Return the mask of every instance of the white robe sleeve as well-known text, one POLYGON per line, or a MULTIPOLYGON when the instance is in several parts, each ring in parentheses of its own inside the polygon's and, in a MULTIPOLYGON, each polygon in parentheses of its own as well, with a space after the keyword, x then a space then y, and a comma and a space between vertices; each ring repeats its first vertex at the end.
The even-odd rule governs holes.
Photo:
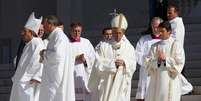
POLYGON ((33 79, 41 82, 42 74, 43 66, 42 63, 40 67, 42 67, 38 69, 32 78, 33 79))
POLYGON ((108 58, 103 55, 105 54, 101 52, 104 52, 100 46, 99 50, 98 48, 96 54, 97 56, 95 57, 99 57, 98 58, 96 62, 97 69, 102 72, 104 71, 105 72, 112 72, 116 73, 117 69, 115 63, 115 59, 108 58))
POLYGON ((50 82, 56 84, 54 85, 58 87, 61 84, 63 76, 64 67, 66 60, 65 62, 65 57, 66 47, 69 46, 69 43, 64 41, 67 41, 61 38, 64 36, 58 36, 60 35, 56 36, 55 37, 55 45, 54 43, 52 47, 51 45, 51 49, 47 49, 45 54, 44 57, 44 61, 49 65, 51 66, 47 68, 49 68, 49 72, 50 72, 55 75, 50 76, 52 77, 51 78, 50 82))
POLYGON ((114 60, 108 59, 104 58, 106 59, 102 58, 100 58, 99 62, 98 60, 97 63, 98 64, 100 65, 98 67, 99 71, 104 72, 104 71, 107 72, 114 72, 115 73, 117 69, 115 65, 115 60, 113 59, 114 60))
POLYGON ((136 60, 138 64, 142 67, 144 67, 144 57, 145 59, 144 55, 144 51, 143 50, 144 46, 142 45, 144 44, 143 40, 144 42, 143 38, 140 38, 140 39, 137 44, 136 47, 136 60))
POLYGON ((45 60, 49 60, 45 62, 55 63, 56 61, 60 61, 64 62, 64 56, 62 52, 65 52, 65 50, 63 46, 68 44, 64 44, 66 43, 64 42, 60 39, 59 39, 56 37, 54 46, 50 49, 48 49, 45 51, 45 55, 44 56, 45 60), (55 58, 52 58, 53 57, 55 58))
POLYGON ((100 77, 99 72, 97 68, 98 68, 96 64, 97 63, 97 59, 96 59, 93 66, 90 77, 88 83, 87 88, 88 86, 89 90, 93 92, 96 88, 97 90, 98 84, 99 86, 100 77))
POLYGON ((136 56, 134 55, 136 55, 134 47, 132 47, 131 44, 129 50, 126 51, 130 51, 129 52, 125 58, 124 59, 126 72, 128 76, 132 78, 134 71, 135 73, 136 67, 136 56))
POLYGON ((180 43, 175 42, 174 46, 173 47, 173 52, 172 56, 166 57, 166 67, 167 67, 169 72, 172 77, 175 77, 179 72, 180 74, 184 66, 185 62, 185 57, 184 50, 181 45, 178 44, 180 43))
POLYGON ((172 30, 172 34, 175 39, 183 46, 184 44, 184 40, 185 32, 184 25, 182 19, 178 19, 173 23, 171 24, 172 30))
POLYGON ((88 55, 84 58, 86 58, 87 68, 85 68, 87 73, 90 74, 92 70, 92 67, 94 63, 95 59, 95 52, 94 48, 90 42, 88 40, 88 45, 87 43, 88 49, 87 53, 88 55))
POLYGON ((28 64, 29 70, 26 71, 28 72, 32 72, 33 75, 32 75, 31 79, 38 80, 36 81, 41 81, 42 73, 43 66, 42 63, 39 62, 40 58, 40 55, 39 54, 42 49, 44 49, 44 47, 42 43, 42 40, 41 43, 34 43, 38 45, 33 46, 31 47, 35 47, 33 50, 32 56, 29 66, 28 64))

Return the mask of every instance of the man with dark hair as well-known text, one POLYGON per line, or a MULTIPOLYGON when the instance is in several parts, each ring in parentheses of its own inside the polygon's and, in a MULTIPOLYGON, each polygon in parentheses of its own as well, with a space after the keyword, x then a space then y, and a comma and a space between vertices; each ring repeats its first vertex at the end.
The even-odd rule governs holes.
POLYGON ((95 49, 97 49, 101 44, 105 42, 108 43, 112 38, 112 28, 108 27, 107 27, 103 29, 102 32, 102 40, 96 45, 95 49))
POLYGON ((171 26, 169 22, 165 21, 166 22, 161 23, 158 28, 160 35, 161 41, 158 42, 152 45, 149 55, 145 58, 146 64, 146 69, 147 71, 149 76, 151 77, 150 80, 147 96, 146 95, 145 101, 180 101, 181 97, 181 89, 180 80, 179 76, 183 68, 185 62, 185 58, 184 51, 181 45, 175 39, 171 37, 171 26))
POLYGON ((40 59, 44 64, 44 68, 41 85, 41 91, 39 101, 75 101, 74 84, 74 78, 73 74, 74 70, 74 58, 72 55, 72 48, 69 42, 69 40, 66 36, 62 29, 57 27, 58 25, 58 20, 56 16, 48 16, 46 17, 45 17, 43 22, 44 28, 45 33, 49 33, 48 40, 47 49, 42 51, 41 50, 40 56, 41 54, 41 59, 40 59))
POLYGON ((75 89, 76 101, 94 101, 92 100, 91 99, 91 94, 87 86, 89 77, 91 73, 92 67, 94 63, 95 57, 95 52, 93 47, 91 43, 88 39, 81 37, 82 31, 82 27, 81 23, 77 22, 75 22, 70 25, 70 36, 69 34, 70 43, 73 49, 73 53, 75 56, 74 70, 75 84, 75 89))
POLYGON ((179 9, 176 5, 172 4, 171 4, 169 5, 168 6, 167 13, 167 17, 171 25, 172 29, 172 37, 176 39, 178 42, 179 40, 180 45, 183 46, 184 46, 184 42, 185 30, 182 18, 180 17, 179 16, 179 9))
POLYGON ((112 28, 108 27, 104 28, 102 31, 103 41, 107 41, 111 40, 112 36, 112 28))
MULTIPOLYGON (((172 30, 172 34, 171 37, 175 38, 179 43, 182 47, 183 49, 184 47, 184 41, 185 33, 185 29, 182 18, 180 17, 179 16, 179 9, 177 5, 173 3, 170 3, 168 6, 167 13, 167 17, 171 25, 172 30)), ((193 87, 182 74, 183 74, 183 71, 186 69, 184 68, 183 70, 181 75, 178 76, 181 78, 182 91, 182 95, 185 94, 187 94, 192 91, 193 87)))

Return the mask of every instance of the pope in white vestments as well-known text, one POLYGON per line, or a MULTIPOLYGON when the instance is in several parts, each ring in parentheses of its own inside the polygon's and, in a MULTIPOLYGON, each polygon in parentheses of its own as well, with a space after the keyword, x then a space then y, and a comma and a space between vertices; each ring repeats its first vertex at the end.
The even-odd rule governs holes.
POLYGON ((67 37, 61 28, 57 28, 58 21, 57 17, 53 16, 47 16, 44 20, 44 29, 46 33, 51 33, 48 37, 49 42, 48 42, 46 50, 41 51, 41 57, 43 61, 44 65, 41 86, 41 92, 39 97, 39 101, 75 101, 74 82, 74 78, 73 74, 74 70, 74 60, 72 54, 72 48, 67 37))
POLYGON ((91 99, 91 95, 90 91, 89 91, 87 86, 89 78, 95 58, 95 51, 91 43, 88 39, 79 36, 81 36, 82 29, 82 25, 79 23, 72 23, 70 27, 71 27, 71 31, 69 36, 70 42, 71 45, 73 49, 73 53, 75 57, 74 72, 75 85, 75 89, 76 101, 92 101, 91 99))
POLYGON ((179 76, 182 70, 184 65, 185 59, 184 51, 182 47, 174 38, 170 37, 171 30, 171 26, 169 22, 165 22, 161 23, 158 28, 159 30, 160 36, 162 40, 152 45, 150 52, 146 59, 146 69, 151 78, 147 94, 145 101, 180 101, 181 95, 181 84, 179 76))
POLYGON ((96 54, 96 59, 90 78, 88 86, 90 90, 94 90, 96 91, 97 101, 130 101, 131 85, 132 77, 134 72, 136 68, 135 52, 134 48, 124 35, 124 31, 126 30, 127 26, 127 22, 123 14, 119 14, 113 18, 111 22, 112 28, 113 38, 114 39, 109 42, 103 42, 97 47, 96 54))
POLYGON ((43 66, 42 63, 39 62, 40 56, 39 54, 42 49, 44 49, 44 46, 42 40, 39 38, 33 37, 34 34, 35 36, 38 32, 40 25, 41 25, 42 17, 40 19, 36 19, 34 15, 34 13, 32 13, 29 18, 27 22, 24 27, 24 29, 21 34, 22 36, 22 38, 25 43, 21 57, 17 66, 17 69, 12 79, 13 83, 12 89, 10 97, 10 101, 38 101, 39 95, 39 88, 41 80, 43 66))

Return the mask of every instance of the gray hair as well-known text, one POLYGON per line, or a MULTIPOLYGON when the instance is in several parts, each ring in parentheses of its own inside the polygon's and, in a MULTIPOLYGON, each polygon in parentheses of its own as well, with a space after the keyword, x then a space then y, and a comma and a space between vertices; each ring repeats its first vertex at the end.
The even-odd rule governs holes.
POLYGON ((159 17, 153 17, 151 21, 152 22, 156 20, 160 21, 161 24, 163 21, 163 19, 159 17))
POLYGON ((45 20, 50 24, 54 24, 52 25, 57 26, 59 23, 59 21, 57 17, 53 15, 48 15, 50 16, 47 16, 43 19, 45 20))

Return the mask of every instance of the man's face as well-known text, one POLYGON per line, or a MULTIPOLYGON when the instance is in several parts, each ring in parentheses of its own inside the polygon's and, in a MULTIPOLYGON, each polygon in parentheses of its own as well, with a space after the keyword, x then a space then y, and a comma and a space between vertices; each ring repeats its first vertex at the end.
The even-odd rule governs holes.
POLYGON ((115 41, 119 42, 122 38, 124 34, 122 29, 118 28, 114 28, 113 30, 112 28, 112 35, 115 40, 115 41))
POLYGON ((153 34, 158 34, 158 27, 160 23, 160 21, 158 20, 153 20, 151 24, 151 26, 153 34))
POLYGON ((32 32, 32 31, 26 28, 25 27, 21 33, 21 37, 23 41, 27 42, 31 41, 32 37, 33 39, 32 32))
POLYGON ((168 39, 170 36, 171 32, 166 30, 166 28, 160 27, 158 27, 158 29, 160 36, 161 39, 164 40, 168 39))
POLYGON ((52 29, 51 29, 53 25, 47 22, 47 19, 45 19, 43 23, 44 31, 46 33, 51 33, 52 29))
POLYGON ((82 29, 82 27, 81 26, 78 26, 71 28, 71 33, 70 34, 73 39, 79 39, 81 35, 82 29))
POLYGON ((178 16, 178 14, 174 7, 168 7, 167 12, 167 16, 168 20, 171 20, 178 16))
POLYGON ((105 30, 103 34, 104 41, 105 40, 110 40, 112 37, 112 29, 107 29, 109 30, 105 30))
POLYGON ((38 32, 38 35, 41 39, 44 34, 44 28, 42 24, 41 25, 38 32))

